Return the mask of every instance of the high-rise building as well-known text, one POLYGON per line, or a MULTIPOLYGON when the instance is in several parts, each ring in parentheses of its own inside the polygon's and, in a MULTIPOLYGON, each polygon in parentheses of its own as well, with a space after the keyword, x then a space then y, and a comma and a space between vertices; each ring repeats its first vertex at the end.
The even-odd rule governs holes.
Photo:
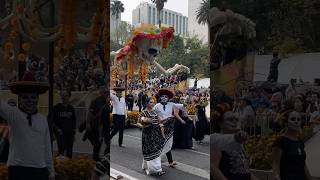
MULTIPOLYGON (((132 12, 132 23, 135 27, 136 26, 140 24, 145 23, 156 25, 158 25, 158 13, 155 5, 145 2, 141 2, 132 12)), ((184 16, 180 13, 171 10, 165 9, 163 9, 160 14, 161 24, 174 27, 175 31, 175 34, 179 34, 185 37, 188 33, 188 17, 184 16)))
POLYGON ((118 24, 119 27, 121 20, 121 14, 120 12, 119 17, 118 19, 113 15, 112 14, 111 8, 111 4, 115 1, 117 0, 111 0, 110 3, 110 31, 111 33, 115 31, 118 24))
POLYGON ((188 0, 188 32, 191 37, 196 35, 200 39, 201 39, 203 43, 209 42, 208 41, 208 25, 199 25, 196 17, 197 15, 197 11, 199 8, 201 4, 202 0, 188 0))

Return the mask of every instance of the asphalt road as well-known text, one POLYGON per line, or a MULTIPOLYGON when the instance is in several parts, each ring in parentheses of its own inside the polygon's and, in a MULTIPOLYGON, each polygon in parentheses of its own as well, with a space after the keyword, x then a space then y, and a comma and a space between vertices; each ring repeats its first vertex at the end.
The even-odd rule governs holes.
POLYGON ((172 168, 168 167, 166 156, 162 157, 163 165, 163 169, 167 173, 161 177, 153 177, 145 175, 145 172, 141 168, 142 161, 141 138, 141 131, 137 128, 131 128, 125 130, 124 142, 125 148, 118 147, 118 138, 119 137, 115 136, 111 144, 111 168, 115 169, 137 179, 167 179, 165 180, 181 179, 196 180, 209 179, 209 168, 210 170, 209 156, 210 152, 209 147, 209 137, 205 137, 204 144, 201 145, 194 143, 195 150, 188 150, 176 149, 172 150, 173 158, 178 164, 176 168, 172 168))

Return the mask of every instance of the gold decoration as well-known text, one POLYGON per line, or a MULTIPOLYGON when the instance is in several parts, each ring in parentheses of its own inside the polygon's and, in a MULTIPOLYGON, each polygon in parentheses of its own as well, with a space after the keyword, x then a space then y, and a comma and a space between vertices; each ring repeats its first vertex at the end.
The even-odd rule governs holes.
POLYGON ((145 60, 141 60, 140 63, 140 77, 143 83, 145 83, 148 77, 148 65, 143 61, 145 60))
POLYGON ((128 78, 130 81, 133 77, 134 73, 134 61, 133 57, 134 59, 133 55, 130 55, 128 58, 128 78))
POLYGON ((23 53, 20 53, 18 56, 18 61, 23 62, 25 61, 26 57, 27 56, 23 53))
POLYGON ((25 51, 29 51, 31 47, 31 44, 29 43, 23 43, 22 45, 22 49, 25 51))

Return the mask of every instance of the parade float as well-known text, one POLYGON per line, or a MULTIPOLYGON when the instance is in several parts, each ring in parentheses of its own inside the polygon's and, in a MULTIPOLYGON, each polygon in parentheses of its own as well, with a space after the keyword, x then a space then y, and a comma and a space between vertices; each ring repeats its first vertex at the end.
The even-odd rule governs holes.
MULTIPOLYGON (((171 27, 167 27, 163 26, 160 28, 150 24, 141 24, 135 28, 131 39, 124 47, 115 52, 111 52, 110 56, 115 58, 111 67, 111 88, 114 87, 120 86, 128 88, 128 84, 133 83, 134 77, 138 77, 144 86, 148 79, 149 69, 152 67, 156 68, 163 74, 168 76, 176 74, 179 78, 179 84, 171 90, 178 90, 186 91, 188 87, 187 84, 187 76, 190 72, 189 68, 185 66, 180 64, 175 64, 173 68, 166 69, 156 61, 156 58, 159 54, 163 48, 167 48, 174 35, 174 29, 171 27)), ((138 120, 139 113, 134 111, 128 113, 127 124, 136 124, 138 120)))
POLYGON ((173 67, 166 70, 166 69, 156 61, 156 58, 163 48, 166 48, 169 44, 174 35, 174 29, 171 27, 161 27, 160 29, 153 25, 149 24, 142 24, 134 29, 133 36, 130 42, 126 44, 123 48, 115 52, 111 52, 110 56, 114 56, 114 61, 112 67, 112 75, 111 86, 117 86, 120 79, 125 79, 126 77, 129 83, 138 72, 140 79, 144 84, 148 78, 149 67, 153 66, 157 68, 159 71, 165 75, 182 74, 186 75, 190 73, 189 68, 181 64, 177 64, 173 67), (127 66, 127 70, 124 69, 124 64, 128 65, 127 66))

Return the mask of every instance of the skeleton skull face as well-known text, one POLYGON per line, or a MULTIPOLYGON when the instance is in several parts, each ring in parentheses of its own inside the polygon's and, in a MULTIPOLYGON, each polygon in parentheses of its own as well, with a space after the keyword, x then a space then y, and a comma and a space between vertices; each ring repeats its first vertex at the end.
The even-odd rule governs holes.
POLYGON ((298 112, 294 111, 290 113, 288 119, 288 127, 289 129, 299 131, 301 128, 301 116, 298 112))
POLYGON ((145 63, 149 65, 153 63, 158 54, 159 54, 162 47, 163 40, 161 39, 149 39, 146 38, 138 40, 135 43, 138 48, 138 55, 140 59, 144 60, 145 63))

